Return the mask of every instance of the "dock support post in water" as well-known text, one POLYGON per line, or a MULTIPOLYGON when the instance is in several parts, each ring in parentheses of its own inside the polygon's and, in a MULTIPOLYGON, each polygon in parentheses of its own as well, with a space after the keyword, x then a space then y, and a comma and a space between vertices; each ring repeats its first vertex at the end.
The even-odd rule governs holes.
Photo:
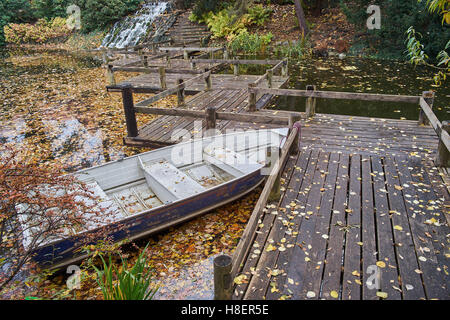
MULTIPOLYGON (((299 147, 300 133, 300 128, 298 128, 299 131, 298 131, 294 141, 291 148, 290 153, 290 154, 295 155, 299 152, 299 147)), ((290 114, 289 117, 289 128, 290 132, 293 130, 294 126, 295 123, 300 121, 301 120, 301 116, 296 114, 290 114)))
POLYGON ((137 123, 136 118, 134 105, 133 98, 132 86, 129 84, 125 84, 122 88, 122 94, 123 104, 126 120, 126 122, 128 137, 137 137, 138 135, 137 123))
MULTIPOLYGON (((316 98, 311 97, 307 97, 306 103, 306 107, 305 110, 307 118, 314 117, 315 113, 316 103, 316 98)), ((307 85, 306 88, 306 90, 311 92, 312 93, 316 90, 315 85, 307 85)))
POLYGON ((183 79, 179 78, 176 83, 180 86, 177 92, 177 106, 180 107, 184 107, 185 105, 185 87, 183 79))
POLYGON ((114 86, 116 85, 115 77, 114 76, 113 65, 107 65, 107 78, 109 85, 114 86))
MULTIPOLYGON (((432 110, 433 108, 433 106, 435 94, 433 91, 425 91, 421 94, 423 98, 430 107, 432 110)), ((419 118, 418 123, 420 125, 425 125, 425 126, 430 124, 429 120, 422 108, 420 108, 419 118)))
POLYGON ((206 130, 215 129, 216 127, 216 118, 217 120, 216 108, 212 106, 208 106, 206 109, 206 130))
POLYGON ((231 276, 232 262, 232 258, 227 255, 220 255, 214 259, 214 300, 231 300, 232 296, 232 281, 231 276))
POLYGON ((165 90, 167 89, 166 78, 166 72, 165 67, 159 67, 160 84, 161 88, 165 90))
POLYGON ((255 90, 251 90, 257 86, 253 83, 249 83, 248 86, 249 96, 248 107, 248 111, 251 112, 255 112, 256 110, 256 94, 255 90))
MULTIPOLYGON (((450 152, 445 145, 440 137, 439 143, 438 145, 438 149, 435 161, 436 165, 440 167, 450 167, 450 152)), ((442 125, 441 132, 445 131, 450 134, 450 121, 442 121, 442 125)))
MULTIPOLYGON (((210 73, 205 77, 204 81, 205 79, 205 91, 210 91, 212 88, 212 84, 211 73, 210 73)), ((206 69, 205 68, 204 72, 208 72, 210 70, 206 69)))
POLYGON ((268 87, 271 88, 272 88, 273 76, 273 71, 274 70, 270 69, 268 70, 267 71, 267 77, 268 87))
POLYGON ((282 70, 281 75, 284 77, 288 75, 288 61, 289 60, 285 59, 283 64, 282 66, 282 70))
POLYGON ((270 168, 271 173, 276 174, 276 178, 272 188, 268 197, 268 201, 270 202, 279 200, 281 196, 281 189, 280 191, 281 183, 281 170, 277 169, 278 170, 274 173, 273 170, 274 170, 273 166, 277 165, 278 161, 277 162, 278 159, 281 155, 280 149, 275 147, 267 147, 266 154, 266 167, 270 168))

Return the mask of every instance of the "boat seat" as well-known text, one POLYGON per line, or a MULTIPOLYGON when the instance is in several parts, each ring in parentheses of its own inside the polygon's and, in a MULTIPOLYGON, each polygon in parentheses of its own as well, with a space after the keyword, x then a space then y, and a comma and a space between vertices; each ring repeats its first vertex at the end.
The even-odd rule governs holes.
POLYGON ((204 149, 204 153, 209 156, 218 161, 224 163, 229 166, 235 169, 244 174, 248 174, 261 168, 263 165, 256 162, 252 160, 240 153, 237 153, 227 148, 211 146, 209 146, 204 149))
POLYGON ((147 183, 159 199, 165 203, 174 201, 180 199, 186 198, 205 191, 206 189, 186 174, 177 168, 167 160, 162 160, 149 163, 143 163, 141 159, 139 158, 140 163, 144 173, 147 183))

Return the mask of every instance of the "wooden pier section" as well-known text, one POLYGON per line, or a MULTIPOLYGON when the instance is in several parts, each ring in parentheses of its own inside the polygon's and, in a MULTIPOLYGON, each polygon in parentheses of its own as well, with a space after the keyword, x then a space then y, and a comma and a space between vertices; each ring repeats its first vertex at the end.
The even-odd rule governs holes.
MULTIPOLYGON (((439 121, 432 111, 434 92, 425 92, 420 96, 408 96, 319 91, 313 86, 307 86, 306 90, 281 89, 287 82, 287 60, 269 61, 272 66, 263 76, 239 75, 239 63, 268 64, 264 62, 241 61, 227 58, 215 59, 206 51, 207 57, 189 57, 189 49, 185 49, 183 71, 167 67, 131 67, 142 74, 118 84, 111 80, 107 90, 122 93, 128 134, 124 140, 128 145, 159 147, 179 142, 172 136, 181 130, 192 135, 207 130, 247 129, 290 127, 290 134, 256 205, 232 258, 228 287, 233 286, 231 299, 340 299, 344 300, 415 299, 450 299, 449 256, 449 213, 450 203, 448 171, 450 156, 450 123, 439 121), (345 99, 412 103, 421 106, 419 121, 323 114, 315 114, 316 99, 345 99), (268 102, 275 96, 306 96, 306 111, 301 113, 266 109, 268 102), (200 64, 234 65, 234 74, 216 74, 207 68, 194 68, 200 64), (151 104, 170 95, 177 95, 177 108, 155 108, 151 104), (156 119, 137 128, 136 113, 160 115, 156 119), (134 103, 133 94, 156 92, 153 97, 134 103), (185 92, 195 93, 189 100, 185 96, 185 92), (186 69, 186 60, 192 68, 186 69)), ((225 292, 217 293, 216 297, 224 297, 225 292)))
POLYGON ((450 280, 448 267, 449 249, 449 216, 450 198, 447 172, 437 165, 448 165, 448 148, 445 155, 435 153, 448 143, 447 124, 439 122, 424 99, 420 98, 420 103, 432 126, 424 126, 412 121, 331 115, 314 115, 313 119, 302 121, 299 152, 290 150, 291 146, 281 153, 289 153, 284 169, 275 172, 281 187, 267 183, 234 254, 232 275, 235 280, 233 298, 258 300, 269 299, 340 299, 345 300, 414 299, 450 299, 450 280))

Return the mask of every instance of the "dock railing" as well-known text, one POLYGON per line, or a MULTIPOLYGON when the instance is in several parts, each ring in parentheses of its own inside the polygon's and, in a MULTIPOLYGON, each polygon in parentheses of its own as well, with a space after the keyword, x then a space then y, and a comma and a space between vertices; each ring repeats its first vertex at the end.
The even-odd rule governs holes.
POLYGON ((366 101, 395 102, 399 102, 415 104, 419 104, 420 109, 418 125, 431 125, 439 139, 439 144, 435 161, 436 165, 448 167, 450 159, 449 151, 450 145, 450 125, 448 121, 440 122, 432 110, 435 96, 433 91, 424 91, 421 96, 397 95, 345 92, 323 91, 316 90, 315 85, 307 85, 306 90, 288 89, 280 89, 270 88, 270 82, 268 87, 258 87, 258 84, 269 78, 272 71, 268 70, 268 72, 253 83, 250 83, 248 88, 249 96, 249 103, 248 110, 251 112, 256 110, 256 96, 259 94, 269 94, 275 96, 285 96, 306 97, 305 114, 307 118, 311 118, 315 116, 316 110, 316 99, 340 99, 366 101))

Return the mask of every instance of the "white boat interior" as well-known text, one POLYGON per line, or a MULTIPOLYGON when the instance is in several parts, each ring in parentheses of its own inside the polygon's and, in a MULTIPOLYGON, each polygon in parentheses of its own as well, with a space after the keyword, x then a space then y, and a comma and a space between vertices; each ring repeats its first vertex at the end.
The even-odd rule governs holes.
POLYGON ((206 191, 259 170, 266 164, 267 148, 281 149, 286 139, 288 132, 287 128, 278 129, 246 131, 192 140, 141 154, 87 169, 79 171, 75 174, 78 179, 86 184, 89 188, 100 200, 98 205, 106 210, 100 219, 87 219, 85 231, 118 221, 128 217, 148 211, 167 204, 193 197, 206 191))

